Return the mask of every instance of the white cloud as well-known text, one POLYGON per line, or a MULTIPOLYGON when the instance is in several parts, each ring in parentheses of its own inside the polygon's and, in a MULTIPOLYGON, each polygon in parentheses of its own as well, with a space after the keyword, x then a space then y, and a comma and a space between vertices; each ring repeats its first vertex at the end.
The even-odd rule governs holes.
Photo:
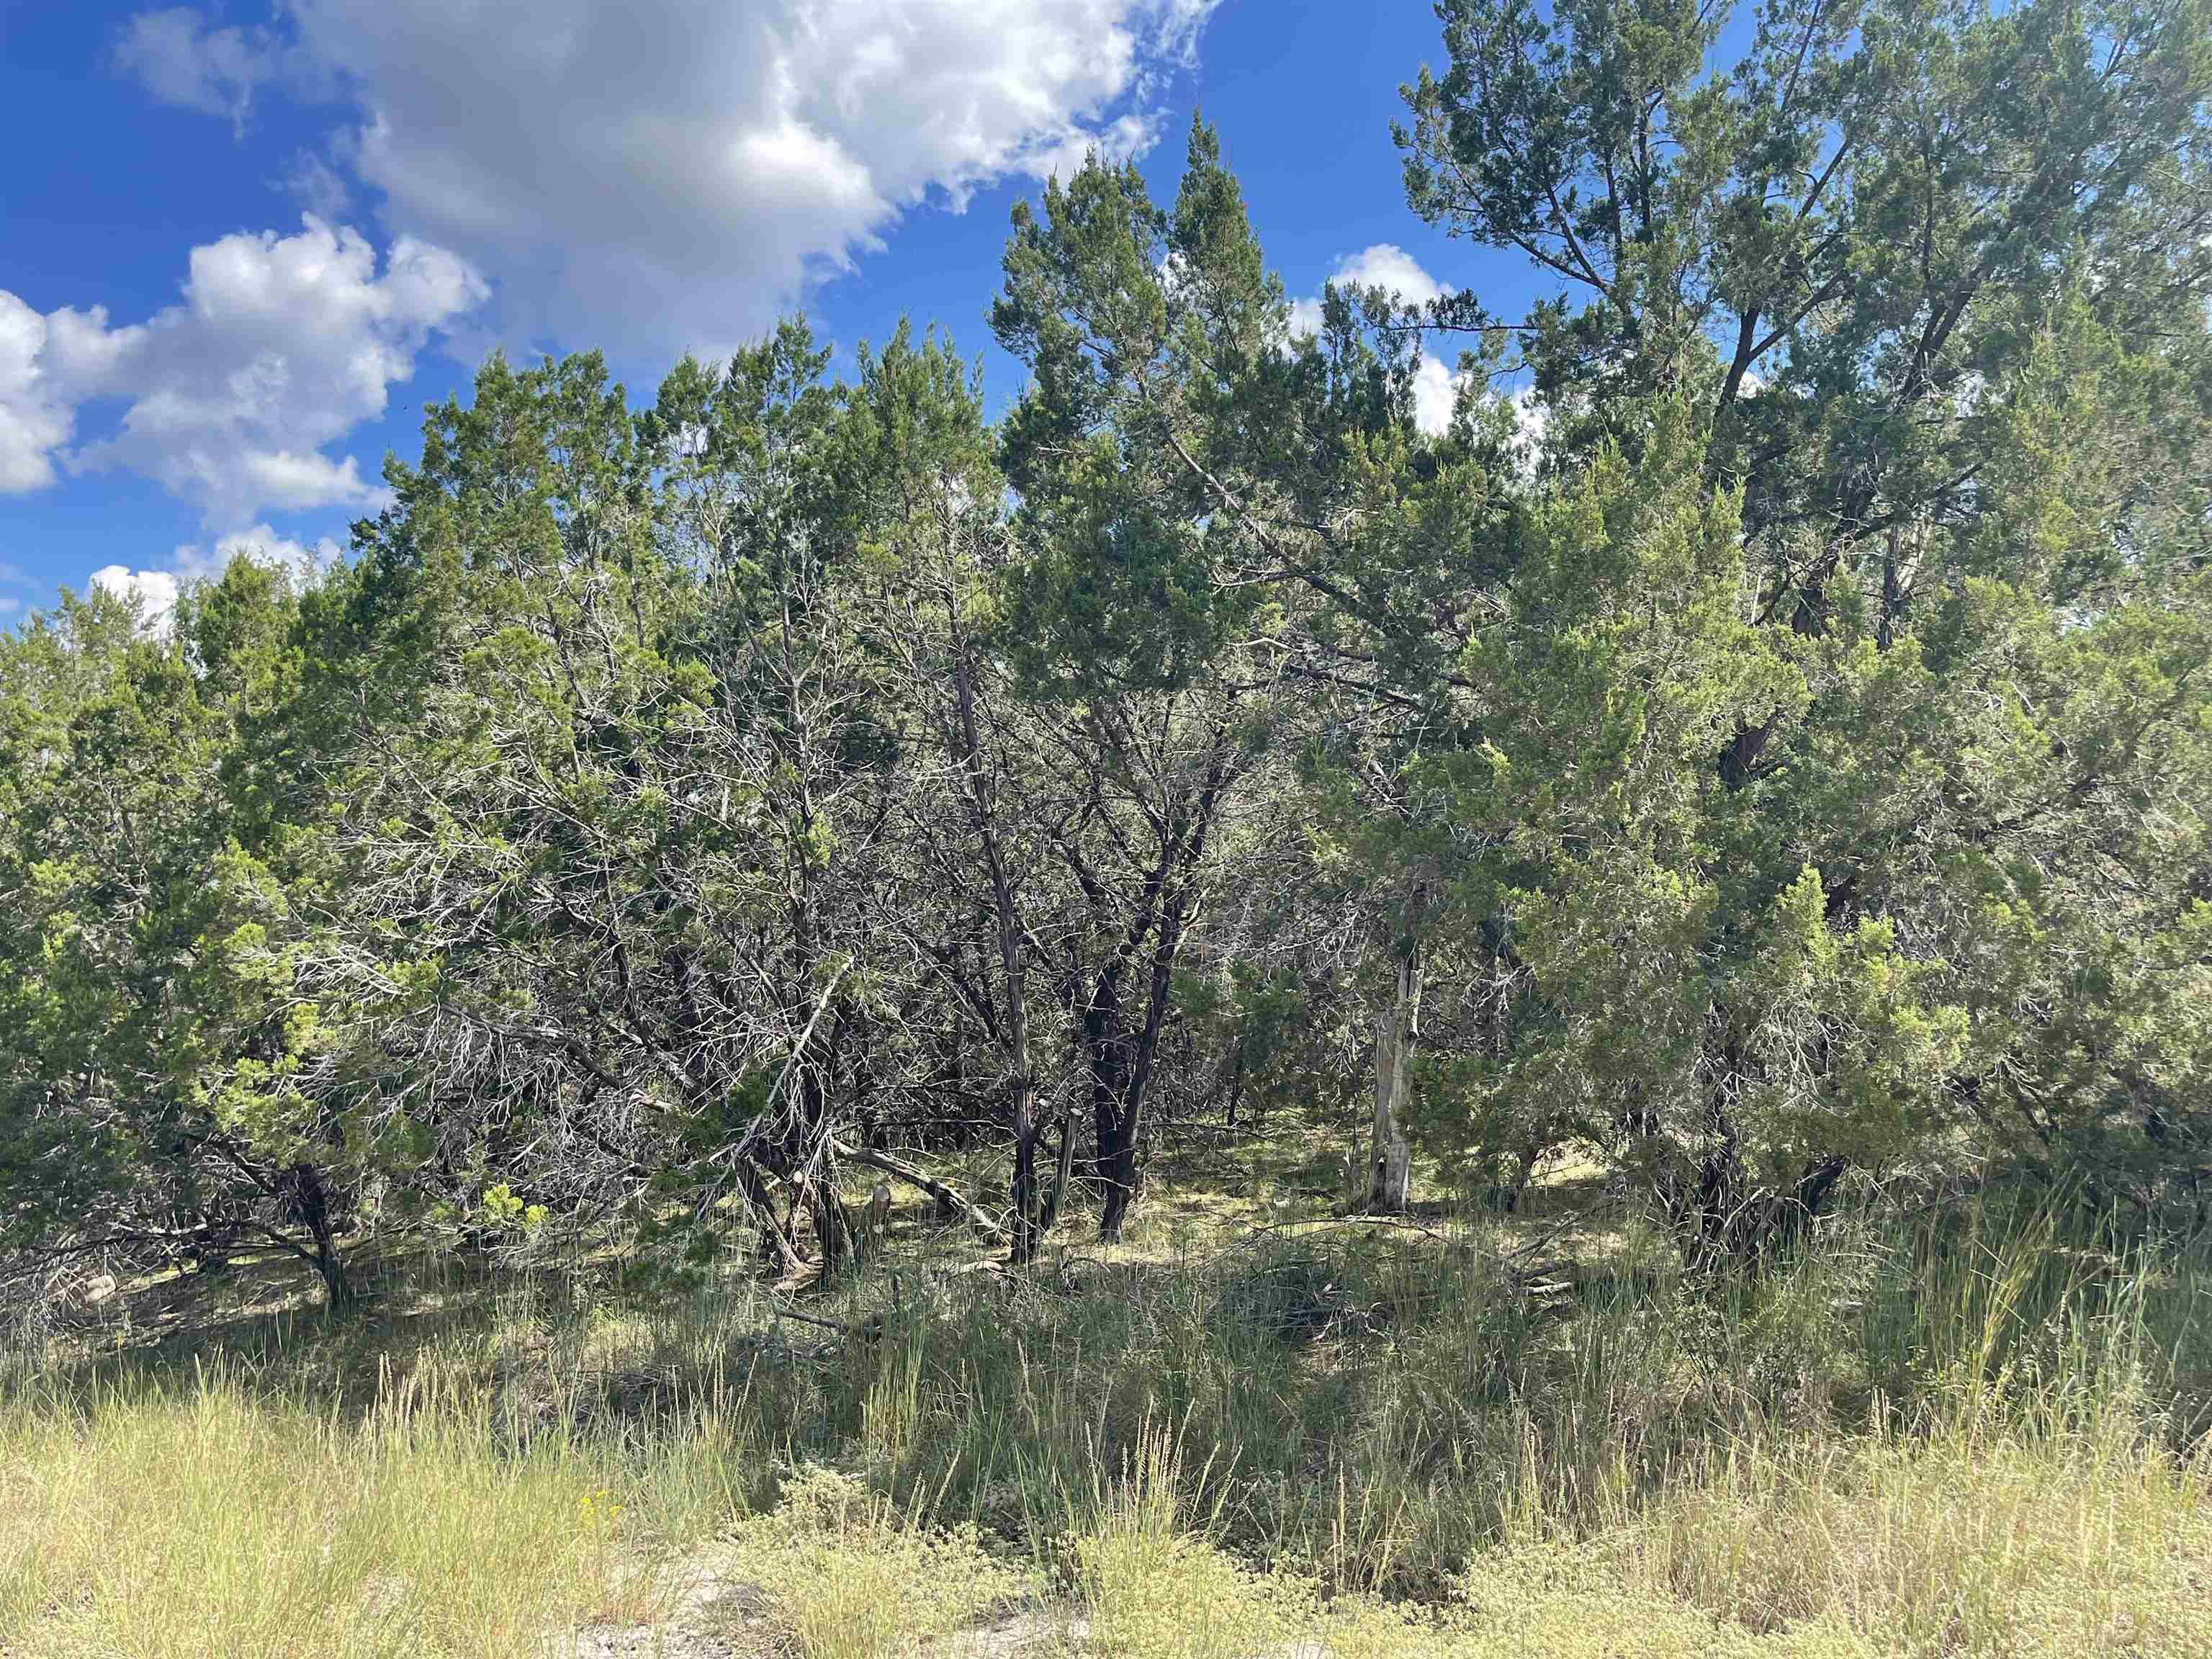
POLYGON ((1442 295, 1446 289, 1411 255, 1394 244, 1377 244, 1340 261, 1331 279, 1340 284, 1384 288, 1407 302, 1426 305, 1442 295))
POLYGON ((1415 368, 1413 392, 1416 424, 1422 432, 1434 436, 1449 428, 1458 392, 1466 378, 1455 373, 1434 355, 1425 355, 1415 368))
POLYGON ((244 557, 286 570, 297 581, 309 580, 331 568, 343 556, 337 541, 325 536, 311 546, 280 534, 265 522, 217 538, 210 551, 196 543, 180 545, 173 551, 170 564, 181 580, 191 581, 219 576, 235 558, 244 557))
MULTIPOLYGON (((1404 302, 1424 306, 1441 296, 1446 289, 1408 252, 1393 244, 1376 244, 1340 260, 1326 282, 1341 288, 1381 288, 1404 302)), ((1416 426, 1433 436, 1449 428, 1464 378, 1437 356, 1425 354, 1415 368, 1413 393, 1416 426)), ((1323 322, 1322 297, 1296 300, 1290 307, 1289 327, 1292 337, 1319 334, 1323 322)))
POLYGON ((0 289, 0 494, 18 493, 43 487, 54 480, 52 454, 70 435, 72 422, 70 407, 41 365, 49 332, 47 320, 12 294, 0 289))
POLYGON ((90 586, 138 605, 143 629, 154 634, 167 633, 181 584, 174 574, 159 571, 133 571, 121 565, 110 565, 91 573, 90 586))
MULTIPOLYGON (((234 560, 241 557, 287 570, 296 585, 313 581, 332 568, 342 556, 342 549, 327 536, 310 546, 280 534, 264 522, 216 538, 210 549, 196 543, 174 548, 167 568, 137 570, 118 564, 104 567, 90 574, 89 586, 139 605, 144 630, 161 635, 169 631, 178 599, 190 585, 219 577, 234 560)), ((10 603, 0 602, 0 615, 15 607, 10 603)))
POLYGON ((256 89, 285 74, 287 52, 270 28, 217 26, 192 8, 175 7, 143 13, 131 19, 117 38, 114 56, 117 69, 139 81, 158 101, 228 118, 236 131, 243 132, 256 89))
POLYGON ((282 185, 309 212, 326 220, 336 221, 347 217, 353 210, 353 192, 343 176, 322 156, 304 150, 295 155, 281 179, 282 185))
POLYGON ((104 309, 59 309, 41 317, 15 296, 0 291, 0 491, 34 489, 52 480, 56 459, 74 471, 131 469, 196 502, 210 522, 236 524, 262 510, 368 505, 380 497, 355 459, 325 453, 360 423, 382 415, 392 384, 405 381, 428 337, 481 304, 488 290, 471 266, 443 249, 404 237, 392 246, 380 270, 375 252, 362 234, 308 216, 295 235, 236 234, 192 251, 182 301, 142 324, 112 326, 104 309), (76 410, 106 398, 125 404, 112 432, 69 450, 76 410))
POLYGON ((10 616, 21 610, 23 602, 20 597, 10 595, 0 595, 0 616, 10 616))
POLYGON ((1512 448, 1525 476, 1533 477, 1543 457, 1551 416, 1549 409, 1539 399, 1533 383, 1516 388, 1506 400, 1516 420, 1516 432, 1512 448))
MULTIPOLYGON (((1218 0, 665 0, 623 7, 588 0, 289 0, 283 41, 266 46, 322 71, 351 107, 330 155, 381 196, 389 221, 501 274, 510 332, 619 334, 626 345, 722 347, 757 332, 817 278, 878 247, 899 214, 932 198, 956 207, 994 179, 1068 168, 1090 144, 1133 154, 1158 137, 1170 76, 1191 62, 1198 35, 1218 0)), ((169 85, 228 113, 252 93, 252 40, 218 49, 219 31, 166 24, 169 85)))
MULTIPOLYGON (((1340 287, 1382 288, 1413 305, 1427 305, 1446 291, 1408 252, 1393 244, 1377 244, 1340 259, 1326 281, 1340 287)), ((1319 334, 1322 325, 1322 301, 1319 297, 1295 301, 1291 307, 1291 328, 1293 334, 1319 334)))

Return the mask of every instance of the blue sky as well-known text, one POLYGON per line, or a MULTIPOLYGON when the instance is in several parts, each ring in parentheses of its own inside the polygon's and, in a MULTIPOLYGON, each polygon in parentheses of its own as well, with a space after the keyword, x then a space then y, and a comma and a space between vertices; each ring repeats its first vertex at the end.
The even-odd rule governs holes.
POLYGON ((1268 253, 1294 296, 1311 296, 1339 270, 1476 289, 1499 307, 1524 303, 1537 285, 1517 259, 1443 239, 1407 210, 1389 131, 1401 83, 1441 50, 1426 0, 679 0, 617 8, 585 0, 235 0, 191 9, 0 2, 0 622, 107 570, 154 602, 240 544, 303 557, 373 504, 383 454, 413 454, 422 405, 464 387, 483 353, 603 348, 641 399, 681 349, 724 349, 797 307, 844 351, 911 314, 982 355, 994 405, 1019 391, 1018 368, 990 348, 985 320, 1012 203, 1094 138, 1137 150, 1158 191, 1171 191, 1193 107, 1218 126, 1268 253))

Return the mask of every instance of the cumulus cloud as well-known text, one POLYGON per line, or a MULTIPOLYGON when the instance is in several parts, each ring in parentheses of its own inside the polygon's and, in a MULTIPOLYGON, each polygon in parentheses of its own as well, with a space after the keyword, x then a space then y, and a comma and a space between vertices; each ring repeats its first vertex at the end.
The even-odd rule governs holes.
POLYGON ((443 248, 402 237, 381 263, 363 235, 308 216, 295 235, 238 234, 192 250, 182 301, 142 323, 115 326, 101 307, 38 313, 14 295, 0 291, 0 491, 32 489, 53 481, 56 462, 81 473, 121 468, 142 473, 198 505, 209 523, 237 525, 263 510, 369 505, 380 497, 354 458, 325 452, 357 425, 383 414, 392 385, 405 381, 428 339, 481 304, 489 290, 471 265, 443 248), (112 432, 70 448, 78 409, 107 398, 125 405, 112 432))
POLYGON ((720 347, 757 331, 816 278, 878 246, 899 215, 927 200, 956 208, 993 180, 1067 169, 1094 143, 1115 153, 1143 151, 1160 134, 1170 77, 1187 64, 1217 0, 669 0, 622 8, 587 0, 289 0, 279 43, 160 13, 163 96, 234 114, 289 53, 327 77, 347 111, 329 155, 379 195, 393 226, 450 247, 501 276, 511 331, 572 332, 580 320, 630 345, 720 347))
POLYGON ((69 439, 73 423, 69 403, 42 364, 49 331, 47 320, 14 295, 0 289, 0 494, 18 493, 40 488, 54 481, 53 453, 69 439))
POLYGON ((161 571, 135 571, 118 564, 104 567, 91 573, 90 586, 138 606, 141 627, 147 632, 166 634, 172 623, 175 604, 180 590, 180 581, 174 573, 161 571))
POLYGON ((1548 436, 1550 410, 1539 398, 1534 385, 1523 385, 1511 393, 1506 401, 1515 418, 1514 455, 1525 476, 1533 476, 1542 461, 1548 436))
MULTIPOLYGON (((1447 291, 1411 254, 1394 244, 1376 244, 1339 260, 1326 284, 1341 288, 1382 289, 1405 303, 1426 306, 1447 291)), ((1431 436, 1449 428, 1463 377, 1435 356, 1425 356, 1415 368, 1413 392, 1416 424, 1431 436)), ((1292 302, 1288 323, 1292 336, 1319 334, 1323 324, 1322 297, 1318 295, 1292 302)))
MULTIPOLYGON (((1410 254, 1395 244, 1376 244, 1340 260, 1328 279, 1328 284, 1344 288, 1380 288, 1413 305, 1426 305, 1442 295, 1445 289, 1410 254)), ((1294 301, 1291 308, 1291 325, 1293 334, 1318 334, 1323 324, 1321 296, 1294 301)))
MULTIPOLYGON (((300 586, 313 581, 339 562, 343 550, 327 536, 309 545, 283 535, 264 522, 216 538, 211 547, 195 543, 176 546, 165 568, 134 569, 117 563, 92 572, 89 586, 138 605, 143 626, 149 633, 165 634, 171 626, 177 601, 186 586, 220 576, 235 558, 244 558, 283 569, 300 586)), ((13 607, 0 604, 0 612, 13 607)))
POLYGON ((197 543, 180 545, 173 550, 169 565, 186 582, 219 576, 234 559, 242 557, 285 570, 296 584, 310 581, 330 569, 342 557, 342 550, 334 539, 325 536, 312 545, 283 536, 264 522, 216 538, 210 550, 197 543))
MULTIPOLYGON (((1327 283, 1342 287, 1381 288, 1409 304, 1427 306, 1448 292, 1409 252, 1393 244, 1376 244, 1339 260, 1327 283)), ((1412 389, 1415 422, 1421 431, 1434 436, 1449 428, 1462 391, 1468 386, 1470 378, 1436 355, 1425 354, 1415 367, 1412 389)), ((1531 385, 1523 385, 1505 398, 1514 419, 1513 458, 1524 472, 1532 474, 1542 459, 1550 415, 1531 385)), ((1318 334, 1322 325, 1322 298, 1317 295, 1291 303, 1289 330, 1293 336, 1318 334)), ((1754 375, 1746 375, 1744 395, 1755 395, 1760 386, 1754 375)))
POLYGON ((1416 367, 1413 387, 1415 422, 1420 430, 1433 436, 1449 428, 1460 389, 1468 378, 1455 372, 1434 355, 1425 355, 1416 367))

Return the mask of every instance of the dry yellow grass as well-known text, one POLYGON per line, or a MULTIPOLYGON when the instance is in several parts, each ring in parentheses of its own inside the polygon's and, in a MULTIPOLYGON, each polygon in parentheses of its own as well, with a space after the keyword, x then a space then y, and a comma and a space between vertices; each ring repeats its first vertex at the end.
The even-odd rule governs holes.
POLYGON ((1472 1243, 1329 1231, 1192 1255, 1188 1240, 1218 1217, 1163 1205, 1175 1238, 1143 1238, 1073 1279, 951 1273, 915 1258, 813 1305, 848 1335, 786 1320, 742 1279, 673 1296, 543 1274, 435 1283, 347 1328, 291 1318, 107 1358, 62 1354, 0 1386, 0 1649, 15 1659, 432 1659, 546 1654, 1014 1659, 1059 1651, 1135 1659, 1691 1659, 1689 1656, 2200 1659, 2212 1620, 2212 1453, 2203 1449, 2208 1346, 2197 1256, 2101 1257, 2035 1224, 1911 1237, 1843 1234, 1788 1273, 1731 1288, 1683 1285, 1627 1243, 1565 1312, 1534 1316, 1472 1243))
MULTIPOLYGON (((897 1511, 855 1478, 813 1468, 790 1478, 777 1510, 734 1522, 708 1549, 718 1571, 758 1587, 771 1614, 757 1645, 826 1659, 878 1659, 984 1626, 1010 1604, 1048 1608, 1035 1635, 969 1651, 1041 1652, 1056 1638, 1110 1659, 1259 1659, 1259 1656, 1430 1656, 1443 1659, 1690 1659, 1693 1655, 1789 1656, 2199 1656, 2212 1619, 2212 1487, 2204 1468, 2142 1444, 1937 1441, 1743 1451, 1690 1475, 1607 1533, 1479 1553, 1441 1607, 1338 1595, 1292 1572, 1258 1573, 1219 1546, 1209 1517, 1185 1513, 1179 1496, 1193 1485, 1170 1436, 1147 1430, 1139 1456, 1060 1544, 1062 1580, 963 1529, 935 1528, 897 1511)), ((87 1410, 20 1402, 0 1419, 0 1648, 31 1659, 176 1659, 216 1653, 264 1659, 553 1653, 580 1629, 655 1626, 675 1577, 648 1515, 653 1482, 607 1446, 572 1440, 519 1449, 451 1405, 393 1398, 349 1425, 257 1397, 236 1378, 211 1374, 186 1392, 108 1397, 87 1410)))
POLYGON ((27 1401, 0 1413, 0 1646, 55 1659, 130 1655, 135 1659, 357 1659, 400 1654, 509 1655, 538 1651, 550 1632, 574 1623, 648 1617, 654 1595, 653 1574, 641 1571, 602 1468, 574 1445, 507 1449, 443 1403, 390 1396, 363 1420, 345 1424, 257 1396, 239 1377, 216 1370, 184 1389, 110 1394, 85 1407, 27 1401))

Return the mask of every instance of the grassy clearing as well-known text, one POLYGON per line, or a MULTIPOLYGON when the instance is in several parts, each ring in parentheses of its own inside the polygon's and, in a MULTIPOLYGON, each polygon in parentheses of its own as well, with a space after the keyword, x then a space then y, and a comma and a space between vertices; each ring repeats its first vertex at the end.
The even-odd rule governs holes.
POLYGON ((1129 1249, 1012 1277, 913 1251, 809 1302, 799 1322, 734 1270, 678 1294, 624 1288, 621 1273, 394 1268, 373 1312, 343 1328, 280 1313, 96 1354, 47 1352, 0 1401, 0 1648, 27 1656, 607 1652, 608 1630, 659 1631, 662 1651, 870 1656, 913 1650, 1215 1656, 1820 1654, 2196 1655, 2212 1621, 2212 1357, 2202 1254, 2089 1248, 2034 1216, 1839 1228, 1787 1270, 1723 1287, 1687 1284, 1656 1240, 1590 1228, 1581 1255, 1533 1291, 1506 1272, 1504 1224, 1286 1228, 1201 1249, 1194 1218, 1161 1206, 1129 1249), (711 1618, 683 1588, 702 1573, 747 1592, 711 1618))

